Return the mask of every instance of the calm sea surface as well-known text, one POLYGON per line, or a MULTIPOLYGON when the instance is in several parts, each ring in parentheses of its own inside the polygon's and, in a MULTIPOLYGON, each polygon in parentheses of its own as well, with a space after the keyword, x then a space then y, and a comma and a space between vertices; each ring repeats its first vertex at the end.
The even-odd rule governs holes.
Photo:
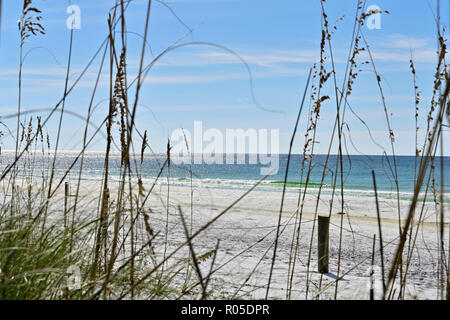
MULTIPOLYGON (((409 199, 414 189, 415 169, 419 165, 420 157, 417 163, 415 157, 409 156, 397 156, 394 163, 394 157, 352 155, 343 157, 343 183, 345 192, 363 196, 373 196, 372 170, 376 172, 377 186, 381 197, 396 197, 395 173, 397 174, 401 198, 409 199)), ((224 164, 177 164, 172 162, 169 177, 172 184, 181 185, 190 185, 191 170, 194 185, 200 184, 213 188, 239 188, 246 189, 262 178, 261 169, 269 165, 249 164, 249 156, 245 155, 245 164, 226 164, 224 159, 224 164)), ((299 187, 303 189, 308 176, 308 169, 310 169, 309 182, 309 189, 314 190, 320 186, 327 156, 318 155, 309 160, 303 161, 302 155, 292 155, 288 177, 288 192, 298 192, 299 187)), ((100 153, 90 152, 85 155, 83 169, 83 179, 101 179, 104 165, 104 154, 100 153)), ((268 177, 259 189, 265 190, 282 190, 288 156, 282 153, 278 160, 278 172, 268 177)), ((162 155, 146 157, 141 165, 139 156, 135 158, 143 178, 155 178, 166 158, 162 155)), ((336 172, 337 156, 333 155, 329 157, 323 181, 324 192, 330 192, 336 178, 337 189, 340 189, 341 179, 340 170, 336 172)), ((26 154, 20 164, 23 169, 25 163, 34 161, 34 175, 41 176, 42 169, 50 167, 52 157, 36 153, 35 157, 26 154)), ((62 152, 58 154, 56 166, 58 175, 66 171, 76 158, 76 152, 62 152)), ((444 180, 445 200, 450 201, 450 157, 444 157, 444 180)), ((120 154, 115 154, 110 157, 110 175, 119 177, 120 172, 120 154)), ((430 177, 430 187, 434 181, 435 190, 440 190, 440 166, 441 160, 438 156, 435 160, 435 174, 430 177)), ((3 170, 12 160, 15 155, 11 152, 3 152, 0 157, 0 165, 3 170)), ((68 176, 72 179, 77 176, 79 168, 79 161, 68 176)), ((159 182, 166 183, 169 172, 166 167, 159 182)), ((431 194, 428 200, 432 200, 431 194)), ((429 177, 427 174, 426 183, 429 177)))

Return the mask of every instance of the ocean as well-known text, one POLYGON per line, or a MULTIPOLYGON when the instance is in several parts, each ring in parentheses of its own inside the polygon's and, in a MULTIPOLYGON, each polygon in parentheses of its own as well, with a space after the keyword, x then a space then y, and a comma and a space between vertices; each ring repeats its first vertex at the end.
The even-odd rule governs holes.
MULTIPOLYGON (((223 164, 176 164, 173 160, 169 169, 165 168, 158 182, 165 185, 168 181, 173 185, 186 186, 201 186, 210 188, 247 189, 263 178, 260 168, 267 167, 259 164, 249 164, 249 155, 245 155, 245 164, 226 164, 225 159, 223 164)), ((373 197, 372 169, 376 172, 377 186, 380 197, 395 198, 397 193, 394 175, 394 157, 377 156, 347 155, 343 157, 343 182, 344 194, 373 197)), ((287 187, 287 192, 297 192, 304 189, 309 169, 311 167, 308 186, 308 191, 315 192, 320 186, 326 159, 326 155, 316 155, 312 159, 303 161, 303 155, 291 155, 287 187)), ((399 193, 401 199, 410 199, 413 193, 415 180, 415 168, 419 166, 420 158, 416 162, 416 158, 412 156, 396 156, 399 193)), ((104 164, 104 153, 98 152, 86 152, 84 160, 82 179, 102 179, 104 164)), ((27 168, 19 172, 24 175, 29 174, 30 166, 23 165, 33 162, 34 175, 40 177, 44 171, 51 167, 52 156, 44 156, 40 153, 31 154, 25 154, 19 164, 19 168, 27 168)), ((288 156, 281 153, 278 160, 278 171, 273 175, 268 176, 260 186, 258 190, 277 191, 282 191, 288 156)), ((135 158, 143 179, 153 179, 158 175, 161 166, 165 160, 165 155, 160 154, 153 156, 147 155, 141 165, 139 155, 135 158)), ((330 155, 322 186, 323 192, 327 193, 331 192, 334 184, 338 159, 337 155, 330 155)), ((56 163, 56 175, 61 176, 70 166, 76 158, 77 153, 72 151, 59 151, 56 163)), ((444 157, 444 196, 445 202, 450 202, 450 157, 444 157)), ((110 156, 110 178, 119 178, 121 161, 119 153, 115 153, 110 156)), ((439 193, 440 189, 440 156, 434 160, 435 172, 430 179, 430 187, 434 184, 434 190, 439 193)), ((14 152, 8 151, 0 154, 0 167, 2 171, 14 158, 14 152)), ((79 171, 79 161, 68 174, 68 179, 76 179, 79 171)), ((338 170, 336 182, 336 192, 340 192, 341 176, 338 170)), ((427 201, 434 201, 433 188, 429 188, 428 192, 427 201)), ((425 185, 429 177, 428 174, 425 181, 425 185)), ((425 188, 421 188, 423 196, 425 188)))

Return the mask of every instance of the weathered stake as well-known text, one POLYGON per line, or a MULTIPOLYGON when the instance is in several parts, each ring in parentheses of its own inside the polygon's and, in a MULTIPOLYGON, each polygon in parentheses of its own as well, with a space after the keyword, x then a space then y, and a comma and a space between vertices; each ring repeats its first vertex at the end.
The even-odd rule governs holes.
POLYGON ((318 216, 318 272, 322 274, 328 273, 328 266, 329 258, 328 254, 329 248, 329 229, 330 217, 318 216))

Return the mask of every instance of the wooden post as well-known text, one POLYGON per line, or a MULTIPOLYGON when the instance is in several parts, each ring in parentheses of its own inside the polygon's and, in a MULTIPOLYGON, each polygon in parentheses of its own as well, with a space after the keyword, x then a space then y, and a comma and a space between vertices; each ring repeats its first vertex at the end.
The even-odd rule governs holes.
POLYGON ((328 254, 329 248, 329 229, 330 217, 318 216, 318 272, 322 274, 328 273, 328 266, 329 258, 328 254))

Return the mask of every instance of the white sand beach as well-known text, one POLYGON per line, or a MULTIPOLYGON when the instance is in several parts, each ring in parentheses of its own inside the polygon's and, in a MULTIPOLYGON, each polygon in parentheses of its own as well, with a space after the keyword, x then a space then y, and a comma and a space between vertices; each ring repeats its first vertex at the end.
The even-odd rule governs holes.
MULTIPOLYGON (((342 236, 339 277, 337 299, 369 299, 369 277, 372 253, 373 235, 377 234, 375 266, 375 295, 379 298, 382 292, 381 267, 375 201, 373 197, 345 196, 345 214, 340 216, 340 201, 335 197, 333 212, 331 216, 329 250, 329 273, 325 275, 317 274, 317 224, 314 220, 317 195, 308 190, 301 218, 299 243, 293 279, 289 279, 293 259, 292 242, 296 243, 295 233, 300 217, 297 213, 298 193, 290 192, 286 194, 280 228, 280 234, 269 294, 269 299, 287 299, 287 289, 292 282, 291 299, 334 299, 338 270, 340 226, 342 220, 342 236)), ((193 240, 195 253, 199 256, 214 250, 219 239, 220 243, 209 286, 215 298, 244 298, 257 299, 265 297, 273 253, 273 246, 276 234, 282 193, 278 191, 254 190, 233 207, 193 240)), ((192 207, 191 202, 191 188, 187 186, 168 186, 161 177, 161 183, 155 186, 145 206, 145 211, 150 217, 149 221, 154 231, 159 233, 154 242, 158 261, 163 258, 165 238, 166 218, 168 212, 168 254, 186 240, 185 234, 177 207, 181 207, 188 227, 194 232, 208 223, 244 194, 246 190, 197 187, 192 189, 192 207)), ((414 252, 409 266, 407 290, 404 297, 408 299, 436 299, 438 292, 438 236, 437 211, 433 202, 429 202, 424 205, 422 224, 413 227, 418 229, 414 252)), ((399 240, 399 229, 397 211, 397 201, 381 198, 380 205, 386 275, 390 267, 399 240)), ((99 193, 100 181, 86 180, 82 184, 80 196, 84 198, 82 202, 90 207, 98 204, 92 197, 99 193)), ((330 194, 321 196, 317 213, 321 215, 329 215, 330 194)), ((400 200, 402 219, 407 215, 410 201, 400 200)), ((169 262, 189 256, 187 247, 179 251, 169 262)), ((199 265, 206 275, 211 267, 211 257, 199 265)), ((144 186, 148 192, 153 180, 144 180, 144 186)), ((410 243, 408 238, 404 256, 405 264, 410 243)), ((193 298, 191 292, 179 298, 193 298)), ((445 232, 448 236, 448 221, 445 232)), ((71 181, 72 190, 76 184, 71 181)))

